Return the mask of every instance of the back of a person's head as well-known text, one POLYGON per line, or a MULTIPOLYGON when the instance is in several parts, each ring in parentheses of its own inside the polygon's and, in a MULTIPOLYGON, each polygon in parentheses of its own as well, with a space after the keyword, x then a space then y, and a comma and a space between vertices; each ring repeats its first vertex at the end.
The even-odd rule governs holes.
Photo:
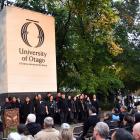
POLYGON ((70 125, 67 123, 63 123, 61 126, 62 131, 64 129, 70 129, 70 125))
POLYGON ((140 140, 140 122, 136 123, 133 127, 133 135, 135 139, 136 140, 140 140))
POLYGON ((124 112, 128 111, 127 110, 127 108, 124 104, 123 107, 122 105, 120 110, 124 112))
POLYGON ((133 124, 134 122, 134 120, 132 116, 128 114, 126 114, 123 119, 125 121, 129 124, 133 124))
POLYGON ((64 140, 73 140, 73 136, 72 132, 70 128, 70 125, 67 123, 63 123, 61 126, 61 139, 64 140))
POLYGON ((114 113, 116 114, 120 113, 119 112, 118 108, 114 108, 114 113))
POLYGON ((140 113, 138 112, 139 113, 135 113, 134 118, 135 123, 136 123, 140 122, 140 113))
POLYGON ((132 133, 130 133, 123 128, 121 128, 117 130, 112 134, 112 140, 134 140, 133 136, 130 134, 132 133))
POLYGON ((35 114, 28 114, 27 119, 27 123, 36 122, 36 118, 35 114))
POLYGON ((29 133, 28 129, 25 124, 19 124, 17 128, 18 133, 20 134, 29 135, 29 133))
POLYGON ((16 132, 11 132, 8 136, 7 140, 21 140, 21 136, 16 132))
POLYGON ((112 120, 112 113, 110 112, 108 112, 104 114, 104 119, 112 120))
POLYGON ((109 134, 109 126, 104 122, 98 122, 94 128, 94 131, 97 131, 101 138, 107 138, 109 134))
POLYGON ((96 113, 96 108, 95 107, 91 107, 90 109, 89 107, 90 112, 92 113, 96 113))
POLYGON ((52 127, 54 125, 54 121, 52 117, 46 117, 44 120, 44 126, 47 127, 52 127))

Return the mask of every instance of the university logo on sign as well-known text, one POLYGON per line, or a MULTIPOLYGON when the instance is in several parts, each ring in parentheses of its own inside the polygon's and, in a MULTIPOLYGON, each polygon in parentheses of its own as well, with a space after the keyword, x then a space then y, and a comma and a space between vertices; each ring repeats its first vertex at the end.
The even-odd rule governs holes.
POLYGON ((36 48, 41 47, 44 42, 44 34, 43 30, 39 24, 38 25, 38 21, 35 21, 27 19, 26 18, 27 22, 22 26, 21 31, 21 35, 22 39, 27 46, 36 48), (38 40, 38 43, 34 46, 32 45, 28 39, 28 34, 29 36, 30 32, 28 32, 28 29, 30 24, 34 24, 34 27, 38 29, 38 38, 37 36, 38 40))

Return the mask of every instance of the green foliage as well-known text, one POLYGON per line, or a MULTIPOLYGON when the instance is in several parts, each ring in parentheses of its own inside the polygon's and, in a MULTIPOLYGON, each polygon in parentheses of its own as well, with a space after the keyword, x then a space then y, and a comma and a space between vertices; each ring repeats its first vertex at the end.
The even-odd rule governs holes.
POLYGON ((58 36, 57 48, 59 53, 57 53, 58 81, 59 85, 66 87, 72 85, 71 87, 72 91, 74 89, 86 92, 90 92, 95 93, 99 88, 105 92, 113 85, 117 88, 123 87, 122 83, 115 74, 115 73, 111 71, 109 72, 103 71, 103 67, 109 67, 113 64, 112 61, 112 56, 108 50, 108 45, 113 39, 112 25, 114 25, 118 18, 115 12, 112 10, 111 5, 107 6, 107 2, 109 5, 109 1, 105 1, 105 3, 98 1, 95 2, 91 1, 72 1, 65 6, 67 7, 61 7, 61 13, 60 17, 56 17, 57 24, 60 28, 57 28, 57 38, 58 36), (62 23, 61 19, 64 15, 62 23), (75 78, 72 76, 76 76, 75 78), (64 21, 64 26, 63 24, 64 21))
POLYGON ((140 87, 140 43, 139 39, 140 31, 140 23, 138 22, 136 22, 140 19, 139 15, 140 5, 138 0, 131 1, 127 1, 125 0, 122 2, 118 2, 114 3, 114 7, 115 7, 118 9, 120 18, 120 22, 116 25, 115 32, 115 37, 117 41, 121 46, 124 50, 124 53, 123 53, 114 59, 119 70, 118 75, 124 83, 127 88, 133 90, 134 90, 140 87), (131 38, 130 36, 131 34, 131 38))

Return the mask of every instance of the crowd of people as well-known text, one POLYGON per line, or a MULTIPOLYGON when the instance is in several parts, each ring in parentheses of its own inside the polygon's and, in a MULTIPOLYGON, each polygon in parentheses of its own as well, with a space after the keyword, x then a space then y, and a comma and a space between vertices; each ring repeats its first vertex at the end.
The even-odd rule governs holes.
POLYGON ((68 123, 63 123, 61 126, 61 130, 58 130, 52 126, 54 126, 54 121, 52 117, 46 117, 44 120, 44 127, 45 128, 41 129, 41 125, 40 125, 35 122, 36 120, 36 116, 33 114, 29 114, 27 117, 27 119, 26 124, 21 124, 17 126, 17 132, 11 132, 8 136, 7 140, 76 140, 73 136, 72 132, 68 123))
POLYGON ((19 108, 20 116, 20 124, 17 128, 17 132, 13 132, 8 135, 8 140, 16 140, 11 137, 19 137, 19 140, 26 140, 27 138, 30 140, 75 140, 75 139, 79 140, 83 140, 89 137, 89 136, 93 138, 93 140, 105 140, 109 139, 114 140, 140 140, 140 104, 138 103, 133 104, 133 100, 127 101, 134 106, 127 105, 122 103, 120 96, 121 95, 117 96, 114 106, 111 111, 104 112, 102 119, 99 112, 99 102, 96 98, 96 95, 93 95, 91 99, 86 95, 82 94, 73 97, 69 95, 66 98, 65 94, 58 93, 54 98, 50 93, 44 98, 39 94, 31 101, 29 97, 26 97, 24 102, 21 102, 20 99, 13 97, 12 99, 6 98, 5 103, 2 108, 2 110, 14 108, 19 108), (73 135, 73 132, 71 128, 71 123, 77 123, 82 122, 82 133, 77 136, 73 135), (61 129, 57 130, 54 126, 54 122, 55 123, 61 124, 61 129))
POLYGON ((37 119, 37 123, 43 125, 43 121, 46 116, 51 116, 57 124, 62 123, 60 124, 68 122, 71 123, 83 122, 88 116, 88 109, 92 106, 94 106, 98 113, 99 107, 98 102, 96 99, 96 95, 93 95, 93 98, 91 99, 86 95, 82 94, 78 96, 73 96, 75 97, 70 96, 70 95, 66 97, 66 95, 62 93, 58 93, 55 97, 49 93, 48 93, 46 97, 42 98, 41 94, 36 95, 34 99, 32 100, 28 97, 26 97, 24 101, 22 101, 18 98, 14 97, 6 98, 5 101, 4 105, 2 107, 3 113, 5 109, 19 108, 20 120, 21 123, 25 123, 27 116, 29 113, 33 113, 35 114, 37 119))
POLYGON ((48 116, 44 118, 43 125, 43 129, 40 124, 36 123, 36 118, 35 114, 28 114, 25 124, 19 124, 17 128, 17 132, 11 132, 8 136, 7 140, 84 140, 88 138, 87 135, 89 130, 91 129, 92 133, 90 137, 91 137, 95 140, 140 140, 140 121, 138 121, 136 116, 139 116, 140 119, 140 114, 138 109, 133 116, 126 111, 122 110, 127 107, 122 106, 119 114, 120 118, 123 116, 123 120, 113 120, 113 114, 106 113, 102 121, 98 116, 94 107, 92 107, 87 111, 89 111, 89 115, 88 117, 83 124, 83 130, 80 136, 78 137, 74 135, 73 136, 73 131, 71 128, 70 124, 66 123, 62 123, 61 127, 58 131, 54 126, 54 120, 53 118, 48 116))

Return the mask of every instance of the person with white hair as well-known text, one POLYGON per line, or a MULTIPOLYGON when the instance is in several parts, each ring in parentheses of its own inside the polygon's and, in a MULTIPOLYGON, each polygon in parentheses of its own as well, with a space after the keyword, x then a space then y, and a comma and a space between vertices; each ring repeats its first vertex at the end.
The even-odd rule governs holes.
POLYGON ((44 129, 39 132, 34 136, 35 138, 35 140, 61 140, 60 133, 59 131, 54 128, 53 129, 54 121, 52 117, 46 117, 44 120, 44 129))
POLYGON ((61 140, 76 140, 73 136, 73 135, 70 125, 67 123, 63 123, 61 126, 61 140))
POLYGON ((20 134, 19 134, 16 132, 11 132, 8 136, 7 140, 21 140, 21 138, 20 134))
POLYGON ((94 128, 93 133, 93 139, 98 140, 106 140, 108 138, 109 132, 109 127, 106 123, 102 122, 98 122, 94 128))
POLYGON ((29 114, 27 117, 26 124, 26 128, 27 126, 28 130, 32 136, 33 136, 38 133, 41 129, 41 125, 37 123, 36 122, 36 118, 35 114, 29 114))

